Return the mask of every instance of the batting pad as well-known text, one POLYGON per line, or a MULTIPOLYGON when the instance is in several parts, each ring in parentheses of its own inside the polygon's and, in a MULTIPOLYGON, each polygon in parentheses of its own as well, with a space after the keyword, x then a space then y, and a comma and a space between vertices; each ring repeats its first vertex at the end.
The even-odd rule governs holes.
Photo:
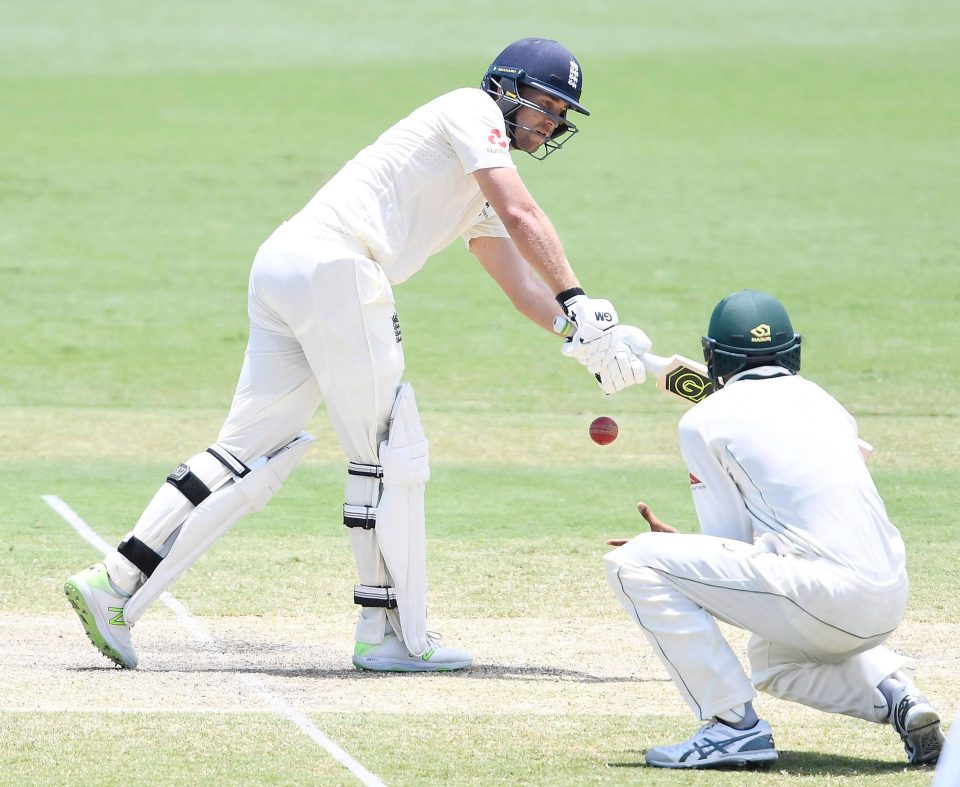
POLYGON ((380 446, 379 455, 383 473, 383 489, 378 508, 376 532, 379 548, 395 589, 397 609, 402 636, 411 654, 420 654, 428 649, 426 622, 427 587, 424 496, 426 482, 429 478, 429 444, 423 431, 412 387, 408 382, 399 386, 390 418, 388 437, 380 446))
POLYGON ((148 606, 164 591, 220 537, 245 516, 260 510, 274 495, 315 438, 306 431, 268 457, 262 457, 249 464, 251 472, 209 495, 190 513, 166 556, 152 574, 127 602, 124 609, 124 619, 131 625, 137 621, 148 606))
POLYGON ((382 644, 385 635, 388 609, 391 603, 395 606, 395 592, 388 577, 378 544, 376 532, 377 510, 381 492, 382 468, 378 465, 368 465, 350 462, 345 492, 344 523, 348 528, 357 568, 360 584, 354 587, 354 602, 362 606, 356 629, 356 641, 372 644, 382 644))

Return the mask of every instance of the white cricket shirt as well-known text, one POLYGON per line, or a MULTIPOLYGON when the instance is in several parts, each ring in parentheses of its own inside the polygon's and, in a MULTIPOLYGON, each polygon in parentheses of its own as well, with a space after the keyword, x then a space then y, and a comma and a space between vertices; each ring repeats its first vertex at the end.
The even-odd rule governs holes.
POLYGON ((485 168, 513 167, 503 116, 493 99, 481 89, 461 88, 425 104, 384 132, 377 140, 361 151, 325 184, 309 203, 281 228, 287 242, 299 235, 307 242, 333 232, 357 238, 368 248, 372 259, 381 265, 391 283, 402 282, 422 267, 428 257, 462 236, 466 239, 481 236, 509 237, 501 222, 483 198, 472 172, 485 168))
MULTIPOLYGON (((773 551, 788 551, 823 557, 857 571, 867 581, 883 584, 904 572, 905 555, 902 537, 888 518, 885 507, 859 451, 856 421, 836 400, 816 384, 796 374, 758 380, 736 379, 689 410, 679 422, 681 450, 689 470, 696 509, 703 533, 750 542, 758 538, 773 551)), ((748 373, 770 374, 773 370, 769 366, 748 373)))

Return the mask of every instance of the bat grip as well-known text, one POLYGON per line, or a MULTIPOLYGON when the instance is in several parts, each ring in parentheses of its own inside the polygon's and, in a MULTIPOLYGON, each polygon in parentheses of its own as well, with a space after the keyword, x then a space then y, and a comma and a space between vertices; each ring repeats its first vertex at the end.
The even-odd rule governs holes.
POLYGON ((670 359, 649 352, 642 354, 641 359, 648 374, 657 379, 665 372, 670 362, 670 359))

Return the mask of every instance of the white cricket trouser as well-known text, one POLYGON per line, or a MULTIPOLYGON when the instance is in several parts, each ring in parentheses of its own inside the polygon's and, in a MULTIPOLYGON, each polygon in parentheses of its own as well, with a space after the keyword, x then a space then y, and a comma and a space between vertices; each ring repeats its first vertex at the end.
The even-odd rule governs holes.
POLYGON ((282 227, 257 253, 250 276, 249 297, 250 336, 233 403, 217 440, 243 462, 277 449, 304 430, 322 400, 326 403, 331 425, 348 460, 365 464, 378 464, 378 447, 387 435, 387 423, 404 367, 403 351, 395 329, 395 309, 392 289, 381 267, 366 257, 361 243, 345 238, 307 244, 299 240, 287 242, 282 227))
MULTIPOLYGON (((404 365, 391 287, 381 267, 367 257, 368 252, 358 241, 338 235, 323 241, 294 237, 284 225, 258 250, 250 275, 248 301, 250 324, 248 345, 232 405, 216 442, 243 463, 274 452, 304 431, 322 400, 326 401, 331 425, 348 460, 361 464, 377 466, 379 443, 387 437, 389 419, 404 365)), ((161 486, 131 533, 153 550, 161 549, 183 524, 193 506, 168 484, 161 486)), ((363 583, 377 585, 387 584, 374 532, 352 528, 351 537, 363 583)), ((116 551, 104 558, 112 581, 127 592, 133 592, 141 581, 141 570, 116 551)), ((364 608, 358 626, 364 641, 381 642, 386 626, 385 610, 364 608)), ((206 474, 206 483, 219 483, 229 473, 204 453, 196 463, 196 471, 206 474)), ((348 484, 346 503, 369 504, 375 490, 363 488, 354 501, 348 484)))
MULTIPOLYGON (((249 293, 250 338, 232 406, 217 441, 244 461, 275 449, 303 430, 323 399, 336 437, 349 462, 377 466, 380 443, 388 438, 388 422, 405 365, 392 289, 381 267, 366 256, 369 252, 356 240, 336 235, 328 242, 291 237, 284 225, 258 251, 251 271, 249 293)), ((350 536, 361 583, 379 586, 388 584, 375 532, 351 527, 350 536)), ((358 641, 380 643, 388 626, 385 608, 362 607, 357 624, 358 641)), ((371 504, 372 489, 348 482, 345 503, 371 504)))
POLYGON ((608 579, 621 605, 637 621, 693 712, 703 721, 755 698, 757 689, 828 712, 840 713, 879 723, 887 719, 886 703, 874 687, 909 661, 880 645, 900 623, 908 596, 905 572, 883 587, 863 581, 856 572, 825 560, 773 553, 743 542, 704 535, 644 533, 604 557, 608 579), (752 632, 748 650, 753 679, 752 684, 717 625, 717 619, 752 632))

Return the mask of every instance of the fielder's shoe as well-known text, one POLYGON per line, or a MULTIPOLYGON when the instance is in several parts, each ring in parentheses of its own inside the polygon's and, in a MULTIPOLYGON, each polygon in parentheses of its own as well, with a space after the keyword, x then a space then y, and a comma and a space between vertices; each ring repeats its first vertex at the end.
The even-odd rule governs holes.
POLYGON ((124 621, 123 610, 129 597, 117 592, 111 584, 104 563, 99 563, 72 576, 64 586, 65 594, 77 613, 90 640, 102 654, 119 666, 132 669, 137 666, 138 659, 131 641, 130 626, 124 621))
POLYGON ((944 736, 940 728, 940 717, 924 695, 910 694, 906 685, 894 690, 890 722, 901 738, 910 763, 915 764, 931 764, 937 762, 944 744, 944 736))
POLYGON ((705 725, 689 739, 677 744, 653 748, 646 752, 646 761, 649 766, 672 768, 704 768, 722 766, 744 766, 748 764, 769 764, 777 761, 778 755, 775 749, 771 729, 766 721, 760 719, 755 726, 746 730, 739 730, 729 726, 718 720, 714 720, 705 725))
POLYGON ((469 653, 459 649, 439 646, 440 635, 428 633, 428 649, 420 655, 410 654, 406 644, 394 633, 387 633, 382 644, 372 644, 357 642, 352 660, 355 667, 359 669, 379 671, 417 672, 424 671, 449 671, 463 669, 471 665, 472 659, 469 653))

